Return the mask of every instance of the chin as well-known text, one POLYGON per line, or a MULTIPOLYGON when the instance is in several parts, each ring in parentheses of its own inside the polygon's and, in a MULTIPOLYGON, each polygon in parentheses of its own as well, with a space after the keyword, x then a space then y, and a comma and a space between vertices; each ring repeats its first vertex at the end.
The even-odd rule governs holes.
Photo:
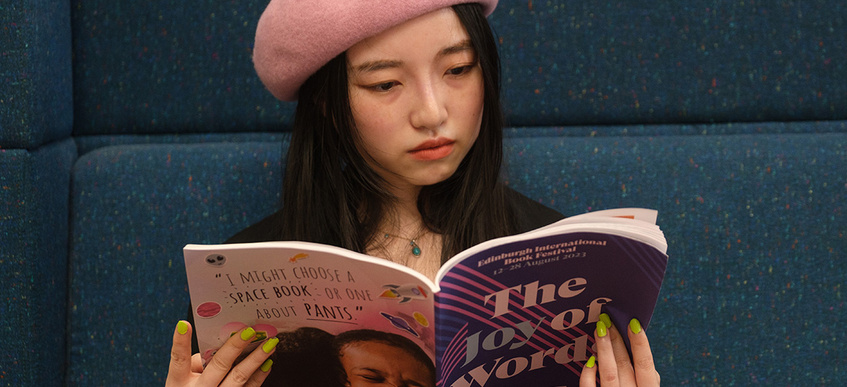
POLYGON ((448 171, 439 171, 430 173, 426 175, 426 176, 419 180, 420 186, 428 186, 437 184, 442 182, 448 179, 456 173, 456 169, 452 169, 448 171))

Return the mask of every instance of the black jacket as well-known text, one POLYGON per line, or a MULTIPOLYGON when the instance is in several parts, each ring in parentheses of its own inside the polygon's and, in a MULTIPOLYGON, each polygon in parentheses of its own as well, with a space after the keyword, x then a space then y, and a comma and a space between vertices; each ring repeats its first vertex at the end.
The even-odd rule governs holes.
MULTIPOLYGON (((510 188, 505 188, 506 196, 516 215, 518 224, 518 233, 530 231, 547 225, 563 218, 560 213, 528 198, 522 194, 510 188)), ((227 240, 226 243, 245 243, 273 241, 278 240, 277 233, 281 227, 282 209, 239 232, 227 240)))

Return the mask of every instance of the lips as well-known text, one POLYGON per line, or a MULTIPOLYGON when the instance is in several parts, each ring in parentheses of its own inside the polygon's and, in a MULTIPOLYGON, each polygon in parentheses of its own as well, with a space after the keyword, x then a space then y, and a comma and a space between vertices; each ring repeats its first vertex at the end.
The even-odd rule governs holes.
POLYGON ((437 160, 449 156, 453 150, 455 141, 444 138, 433 139, 425 141, 408 152, 414 158, 425 161, 437 160))

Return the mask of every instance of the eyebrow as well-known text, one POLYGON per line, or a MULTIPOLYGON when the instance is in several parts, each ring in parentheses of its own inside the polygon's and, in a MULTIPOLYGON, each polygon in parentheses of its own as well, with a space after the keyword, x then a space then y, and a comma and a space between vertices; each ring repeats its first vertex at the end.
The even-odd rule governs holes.
MULTIPOLYGON (((405 62, 398 60, 377 60, 373 61, 367 61, 354 67, 353 72, 360 73, 374 72, 386 69, 397 68, 402 66, 405 62)), ((447 56, 468 51, 475 51, 469 39, 467 39, 444 48, 438 52, 435 59, 440 59, 447 56)))

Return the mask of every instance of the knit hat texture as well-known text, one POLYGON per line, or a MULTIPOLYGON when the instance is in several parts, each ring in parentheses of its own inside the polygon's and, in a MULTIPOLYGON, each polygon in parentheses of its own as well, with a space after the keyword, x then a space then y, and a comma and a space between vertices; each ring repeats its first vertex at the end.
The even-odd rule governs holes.
POLYGON ((300 86, 321 67, 332 59, 360 41, 406 21, 439 9, 462 3, 476 2, 482 4, 485 16, 490 15, 498 4, 496 0, 279 0, 271 0, 258 22, 255 39, 253 58, 255 69, 267 89, 277 98, 284 101, 296 101, 300 86))

